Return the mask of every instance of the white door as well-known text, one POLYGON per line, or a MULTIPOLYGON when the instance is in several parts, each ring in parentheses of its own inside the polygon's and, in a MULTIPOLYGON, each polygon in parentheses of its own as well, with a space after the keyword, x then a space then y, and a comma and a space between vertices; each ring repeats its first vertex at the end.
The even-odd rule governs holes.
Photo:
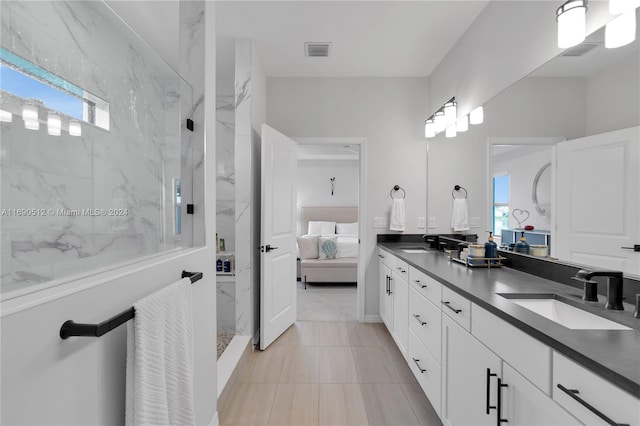
POLYGON ((260 348, 264 350, 288 328, 296 321, 296 213, 297 169, 297 143, 268 126, 262 124, 261 179, 261 257, 260 310, 260 348))
POLYGON ((640 253, 623 247, 632 247, 640 241, 640 126, 559 143, 557 151, 557 211, 556 254, 561 259, 608 269, 619 270, 632 274, 640 274, 640 253))

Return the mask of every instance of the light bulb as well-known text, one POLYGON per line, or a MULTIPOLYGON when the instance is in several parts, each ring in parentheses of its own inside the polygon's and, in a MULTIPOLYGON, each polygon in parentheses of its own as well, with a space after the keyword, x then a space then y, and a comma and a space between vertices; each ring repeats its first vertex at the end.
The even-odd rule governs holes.
POLYGON ((617 48, 629 44, 635 40, 636 30, 636 22, 635 9, 618 16, 608 23, 606 24, 605 31, 605 48, 617 48))
POLYGON ((470 113, 469 120, 470 124, 474 125, 483 123, 484 116, 483 115, 483 106, 481 105, 476 108, 470 113))
POLYGON ((457 105, 455 101, 447 102, 444 106, 444 115, 445 125, 449 125, 452 124, 456 121, 457 113, 457 105))
POLYGON ((432 138, 436 136, 434 120, 433 119, 429 119, 425 121, 425 137, 428 138, 432 138))
POLYGON ((68 130, 70 135, 75 136, 80 136, 82 135, 82 131, 81 124, 77 121, 73 121, 73 120, 69 122, 69 126, 68 130))
POLYGON ((640 0, 609 0, 609 13, 612 15, 617 15, 628 12, 637 8, 640 7, 640 0))
POLYGON ((459 132, 464 132, 468 130, 469 124, 469 119, 468 115, 465 115, 456 121, 456 131, 459 132))
POLYGON ((452 124, 448 125, 446 128, 445 136, 448 138, 452 138, 456 136, 457 135, 455 122, 452 124))
POLYGON ((558 48, 568 48, 579 44, 584 41, 586 32, 586 2, 583 0, 569 0, 556 10, 558 29, 558 48))
POLYGON ((444 113, 443 111, 439 111, 435 113, 434 117, 434 121, 435 129, 436 133, 439 133, 445 130, 446 125, 445 122, 444 113))
POLYGON ((48 113, 47 125, 48 129, 48 134, 54 136, 60 136, 61 134, 61 117, 55 114, 48 113))
POLYGON ((0 122, 8 122, 8 123, 12 122, 12 113, 8 111, 2 110, 0 110, 0 122))

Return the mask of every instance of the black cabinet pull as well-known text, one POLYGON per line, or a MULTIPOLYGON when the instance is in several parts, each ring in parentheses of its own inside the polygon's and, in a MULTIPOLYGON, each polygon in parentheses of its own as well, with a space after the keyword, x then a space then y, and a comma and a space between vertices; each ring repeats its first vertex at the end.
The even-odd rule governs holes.
POLYGON ((419 285, 420 285, 421 289, 422 287, 423 289, 427 287, 427 285, 425 284, 420 284, 420 280, 414 280, 415 283, 419 285))
POLYGON ((391 283, 393 279, 390 275, 389 280, 389 288, 388 295, 391 295, 392 293, 391 287, 391 283))
POLYGON ((454 308, 450 305, 450 302, 446 301, 442 301, 441 303, 445 305, 447 307, 453 311, 457 314, 459 314, 463 310, 454 308))
POLYGON ((578 396, 579 391, 575 389, 569 389, 561 384, 557 384, 557 387, 579 403, 585 407, 601 419, 608 424, 612 426, 630 426, 627 424, 621 424, 617 423, 578 396))
POLYGON ((497 374, 491 372, 490 368, 487 368, 486 371, 486 414, 489 415, 491 409, 496 409, 496 406, 491 406, 490 403, 490 378, 495 376, 496 378, 497 374))
POLYGON ((416 318, 417 321, 423 326, 427 324, 427 323, 423 321, 420 319, 420 315, 416 314, 413 314, 414 318, 416 318))
POLYGON ((508 420, 501 417, 502 415, 502 388, 505 388, 509 386, 507 384, 503 384, 501 378, 496 379, 498 383, 497 392, 497 426, 501 426, 501 423, 508 423, 508 420))
POLYGON ((415 358, 412 358, 414 362, 420 371, 422 375, 423 374, 428 370, 422 368, 419 363, 420 360, 415 358))
POLYGON ((388 296, 390 289, 390 278, 387 274, 386 276, 386 287, 385 291, 388 296))
POLYGON ((378 254, 378 257, 382 259, 386 258, 385 257, 384 255, 378 254))

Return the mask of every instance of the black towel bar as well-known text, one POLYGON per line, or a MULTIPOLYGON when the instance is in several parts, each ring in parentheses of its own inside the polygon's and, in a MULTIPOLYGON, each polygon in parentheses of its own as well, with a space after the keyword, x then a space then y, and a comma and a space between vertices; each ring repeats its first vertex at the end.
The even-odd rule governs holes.
MULTIPOLYGON (((135 317, 135 311, 133 306, 117 315, 98 324, 86 324, 76 323, 72 320, 65 321, 60 329, 60 336, 62 339, 66 339, 72 336, 80 336, 99 337, 105 334, 130 320, 135 317)), ((180 277, 185 278, 189 277, 192 283, 193 283, 203 278, 203 272, 192 272, 183 271, 180 277)))

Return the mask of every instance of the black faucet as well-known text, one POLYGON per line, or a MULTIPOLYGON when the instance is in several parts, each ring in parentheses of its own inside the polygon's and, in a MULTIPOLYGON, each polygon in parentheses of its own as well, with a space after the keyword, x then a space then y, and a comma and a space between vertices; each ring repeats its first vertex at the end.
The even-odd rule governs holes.
POLYGON ((619 271, 609 271, 605 270, 595 271, 579 270, 573 279, 584 282, 585 296, 582 298, 589 301, 597 301, 597 283, 591 280, 592 278, 597 276, 608 277, 607 288, 607 301, 605 305, 605 309, 620 310, 625 310, 622 303, 623 295, 623 274, 619 271))

